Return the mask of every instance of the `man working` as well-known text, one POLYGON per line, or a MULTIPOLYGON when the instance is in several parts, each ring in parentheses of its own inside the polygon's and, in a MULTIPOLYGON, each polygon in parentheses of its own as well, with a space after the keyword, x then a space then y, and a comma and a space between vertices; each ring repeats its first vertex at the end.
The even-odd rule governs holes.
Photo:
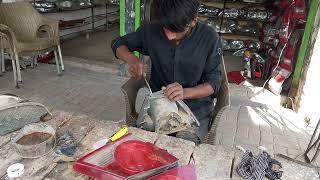
POLYGON ((164 91, 165 95, 172 101, 183 100, 190 108, 200 122, 200 127, 188 131, 178 132, 176 136, 180 138, 187 139, 199 143, 203 140, 208 131, 208 124, 210 120, 213 108, 213 95, 220 89, 222 52, 221 41, 219 35, 210 27, 197 21, 197 14, 200 4, 198 0, 158 0, 159 6, 159 17, 158 21, 140 27, 136 32, 117 38, 111 45, 116 57, 128 63, 130 75, 140 79, 145 73, 146 65, 137 58, 132 52, 137 51, 150 57, 152 63, 150 85, 154 93, 163 87, 167 87, 164 91))

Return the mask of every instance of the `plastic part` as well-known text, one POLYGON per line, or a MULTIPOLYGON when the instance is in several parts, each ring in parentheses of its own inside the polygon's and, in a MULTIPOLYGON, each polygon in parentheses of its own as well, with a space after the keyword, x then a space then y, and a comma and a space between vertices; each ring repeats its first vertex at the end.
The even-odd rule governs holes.
POLYGON ((185 130, 191 127, 199 126, 200 124, 199 122, 187 105, 182 101, 173 102, 168 99, 163 93, 163 91, 158 91, 146 97, 143 104, 138 117, 137 122, 137 127, 141 128, 148 131, 154 131, 158 133, 165 134, 170 134, 184 130, 185 130))
POLYGON ((245 79, 241 73, 240 71, 232 71, 227 74, 229 84, 230 83, 235 83, 239 85, 240 84, 245 81, 245 79))
MULTIPOLYGON (((113 142, 111 142, 104 146, 86 155, 75 162, 73 166, 76 171, 83 174, 87 175, 95 179, 101 180, 108 179, 118 180, 123 179, 145 179, 152 176, 163 172, 178 165, 178 159, 170 154, 166 151, 162 149, 158 148, 154 145, 150 143, 146 143, 130 133, 113 142), (138 171, 135 171, 139 164, 147 165, 151 162, 146 162, 142 162, 140 158, 144 159, 146 155, 146 159, 150 161, 151 157, 154 157, 159 159, 163 159, 166 161, 160 161, 163 163, 156 166, 152 167, 152 169, 146 168, 142 168, 141 172, 135 173, 138 171), (133 159, 138 158, 140 161, 129 161, 133 159), (148 152, 144 154, 140 151, 148 152), (149 148, 153 150, 144 150, 149 148), (121 152, 124 154, 117 154, 121 152), (141 149, 146 148, 143 150, 141 149), (127 166, 132 165, 134 166, 127 166)), ((156 161, 152 160, 151 163, 156 161)))
POLYGON ((24 165, 20 163, 15 163, 17 164, 12 164, 12 165, 8 167, 7 172, 8 177, 11 178, 16 178, 21 176, 24 172, 24 165))
POLYGON ((76 10, 78 9, 91 7, 92 5, 91 1, 87 0, 58 0, 56 3, 59 10, 76 10))
POLYGON ((168 158, 165 154, 164 150, 155 147, 153 144, 135 140, 130 140, 119 145, 116 149, 114 154, 115 160, 124 171, 125 172, 130 175, 153 169, 164 165, 170 163, 170 158, 168 158))
POLYGON ((198 13, 205 16, 212 17, 218 16, 219 12, 220 14, 221 9, 213 7, 210 7, 203 4, 201 4, 199 8, 198 13))
POLYGON ((45 1, 38 1, 32 2, 32 4, 36 10, 37 9, 40 12, 44 13, 51 12, 56 12, 58 10, 56 4, 53 2, 47 1, 43 0, 45 1))

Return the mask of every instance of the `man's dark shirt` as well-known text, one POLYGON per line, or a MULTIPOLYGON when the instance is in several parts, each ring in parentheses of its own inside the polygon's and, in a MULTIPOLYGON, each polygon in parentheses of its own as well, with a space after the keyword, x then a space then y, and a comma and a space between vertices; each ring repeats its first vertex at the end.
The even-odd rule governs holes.
MULTIPOLYGON (((135 32, 116 39, 112 44, 112 48, 115 54, 118 47, 122 45, 127 46, 130 51, 137 51, 145 55, 150 56, 152 63, 150 85, 154 92, 161 90, 161 87, 177 82, 185 88, 192 87, 205 83, 209 83, 213 88, 215 93, 217 93, 220 87, 221 79, 221 71, 222 53, 221 40, 215 30, 204 24, 198 22, 190 34, 180 41, 179 45, 177 45, 173 42, 169 41, 160 25, 157 23, 147 24, 140 28, 135 32)), ((201 119, 211 113, 213 106, 213 96, 192 100, 183 100, 190 108, 198 119, 201 119)))

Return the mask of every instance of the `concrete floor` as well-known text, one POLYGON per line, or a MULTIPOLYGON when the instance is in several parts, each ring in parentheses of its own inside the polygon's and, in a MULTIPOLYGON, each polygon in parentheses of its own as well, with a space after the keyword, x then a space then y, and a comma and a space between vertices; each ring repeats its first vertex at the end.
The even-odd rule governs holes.
POLYGON ((119 64, 119 61, 115 58, 111 49, 111 41, 117 37, 119 36, 118 29, 118 27, 111 27, 108 32, 103 31, 103 30, 92 33, 89 34, 89 39, 87 39, 86 34, 83 34, 79 36, 72 39, 66 40, 66 41, 62 43, 62 52, 64 56, 68 56, 97 61, 113 64, 119 64))
POLYGON ((226 70, 227 73, 231 71, 236 71, 243 70, 243 65, 242 58, 240 57, 235 56, 230 52, 224 52, 224 58, 226 70))
MULTIPOLYGON (((273 155, 280 154, 302 161, 304 161, 303 153, 307 148, 313 129, 304 122, 304 117, 296 113, 289 109, 284 108, 280 106, 279 98, 267 90, 263 91, 261 87, 249 87, 241 85, 229 84, 230 91, 231 107, 226 109, 219 119, 216 119, 217 126, 216 129, 215 144, 230 147, 235 147, 239 145, 253 152, 258 152, 258 146, 262 146, 266 148, 268 153, 273 155)), ((314 163, 319 166, 320 164, 320 158, 314 163)), ((311 157, 312 153, 309 154, 311 157)))
MULTIPOLYGON (((66 116, 87 116, 92 119, 102 120, 106 122, 116 122, 123 121, 125 117, 125 109, 124 98, 122 97, 121 86, 128 78, 117 76, 107 73, 94 72, 83 68, 72 67, 67 63, 65 63, 66 69, 61 76, 57 76, 55 65, 41 64, 34 69, 27 68, 21 72, 22 74, 23 83, 19 89, 14 88, 12 72, 6 72, 0 79, 0 94, 8 93, 17 95, 23 99, 27 99, 32 101, 41 103, 46 106, 47 106, 50 111, 62 113, 66 116)), ((68 62, 68 57, 64 59, 68 62)))

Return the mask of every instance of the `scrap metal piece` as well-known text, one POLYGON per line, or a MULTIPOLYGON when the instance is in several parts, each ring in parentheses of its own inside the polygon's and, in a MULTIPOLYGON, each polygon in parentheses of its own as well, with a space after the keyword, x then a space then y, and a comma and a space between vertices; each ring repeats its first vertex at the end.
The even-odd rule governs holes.
POLYGON ((201 4, 198 10, 198 13, 202 15, 204 15, 210 17, 214 17, 218 16, 218 15, 221 11, 221 9, 213 7, 209 7, 203 4, 201 4))
POLYGON ((91 7, 92 5, 92 3, 88 0, 59 0, 57 1, 57 5, 60 11, 61 10, 72 10, 84 8, 91 7))
POLYGON ((218 16, 221 16, 229 18, 237 18, 243 16, 245 13, 245 11, 241 9, 231 8, 230 9, 226 9, 218 14, 220 15, 218 16))
POLYGON ((245 47, 244 41, 240 40, 233 40, 232 42, 231 40, 230 47, 231 49, 236 50, 241 49, 245 47))
POLYGON ((0 135, 2 136, 19 129, 28 124, 34 123, 40 121, 41 117, 42 117, 50 113, 46 107, 41 104, 32 102, 24 101, 19 98, 15 96, 9 95, 0 95, 0 135))
POLYGON ((231 20, 227 20, 223 21, 222 26, 221 25, 221 21, 218 19, 210 19, 207 22, 206 21, 207 25, 215 29, 217 31, 215 32, 227 33, 231 33, 235 30, 238 29, 238 25, 236 21, 231 20))
POLYGON ((247 10, 244 16, 246 19, 261 20, 268 20, 272 15, 272 13, 268 11, 264 10, 254 9, 249 9, 251 10, 247 10))
POLYGON ((187 105, 182 101, 173 102, 168 99, 163 93, 163 91, 159 91, 154 93, 149 96, 147 96, 144 102, 140 111, 139 116, 137 120, 137 127, 150 131, 154 131, 158 133, 165 134, 169 134, 188 129, 195 126, 199 126, 200 124, 187 105))
POLYGON ((32 2, 32 4, 34 7, 34 8, 43 13, 49 12, 53 12, 57 11, 57 7, 55 3, 53 2, 48 1, 44 0, 40 0, 42 1, 38 1, 32 2))

